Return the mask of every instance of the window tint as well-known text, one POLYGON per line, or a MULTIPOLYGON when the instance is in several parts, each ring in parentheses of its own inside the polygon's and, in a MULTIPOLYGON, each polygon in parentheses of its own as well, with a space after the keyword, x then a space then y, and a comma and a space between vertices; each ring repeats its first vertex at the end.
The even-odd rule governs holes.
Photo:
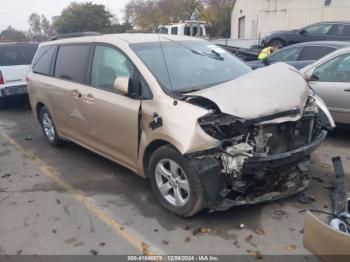
POLYGON ((173 35, 177 35, 178 33, 178 27, 172 27, 171 30, 171 34, 173 35))
POLYGON ((268 57, 268 61, 273 62, 279 62, 294 61, 298 61, 299 56, 302 50, 302 47, 294 47, 292 48, 282 49, 268 57))
POLYGON ((134 67, 128 58, 126 58, 124 54, 113 48, 105 46, 96 46, 94 54, 93 61, 91 79, 91 85, 95 87, 103 89, 108 91, 115 92, 114 87, 114 82, 116 78, 121 76, 130 77, 132 76, 134 71, 134 67))
POLYGON ((30 65, 37 49, 39 45, 35 44, 14 44, 12 45, 0 45, 0 66, 4 66, 25 65, 30 65))
POLYGON ((168 34, 168 28, 164 27, 163 27, 159 29, 159 33, 162 34, 168 34))
POLYGON ((50 75, 50 68, 52 60, 55 50, 56 46, 55 45, 51 45, 49 46, 45 46, 40 48, 38 51, 32 64, 32 71, 35 73, 46 75, 50 75))
POLYGON ((314 34, 321 35, 328 34, 332 26, 331 24, 321 24, 317 25, 311 26, 305 29, 304 28, 304 33, 307 34, 316 35, 314 34))
POLYGON ((317 81, 328 82, 350 82, 350 54, 344 54, 332 59, 316 68, 313 75, 313 80, 317 81))
POLYGON ((329 34, 335 36, 339 36, 343 37, 346 36, 350 37, 350 25, 339 24, 334 24, 329 32, 329 34))
POLYGON ((335 50, 335 48, 322 46, 309 46, 304 48, 300 58, 299 60, 303 61, 306 60, 317 60, 322 57, 330 53, 335 50))
POLYGON ((65 46, 60 46, 58 51, 56 63, 55 73, 55 77, 61 78, 80 83, 85 83, 86 74, 89 55, 90 49, 90 45, 63 45, 65 46))

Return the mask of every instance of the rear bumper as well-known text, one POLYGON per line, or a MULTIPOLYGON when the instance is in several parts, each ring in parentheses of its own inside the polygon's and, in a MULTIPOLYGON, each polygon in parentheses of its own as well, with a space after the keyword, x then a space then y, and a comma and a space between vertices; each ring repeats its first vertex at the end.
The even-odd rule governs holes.
POLYGON ((24 96, 28 94, 27 85, 18 85, 16 86, 10 86, 4 87, 0 89, 0 97, 9 97, 24 96))

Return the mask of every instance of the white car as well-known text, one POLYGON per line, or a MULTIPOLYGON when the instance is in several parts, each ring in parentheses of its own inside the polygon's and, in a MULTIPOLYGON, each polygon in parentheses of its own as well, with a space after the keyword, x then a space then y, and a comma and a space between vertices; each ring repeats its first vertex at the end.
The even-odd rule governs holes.
POLYGON ((5 107, 9 101, 9 100, 16 99, 27 96, 27 85, 25 77, 29 70, 30 65, 38 47, 38 43, 2 43, 0 46, 0 108, 5 107))

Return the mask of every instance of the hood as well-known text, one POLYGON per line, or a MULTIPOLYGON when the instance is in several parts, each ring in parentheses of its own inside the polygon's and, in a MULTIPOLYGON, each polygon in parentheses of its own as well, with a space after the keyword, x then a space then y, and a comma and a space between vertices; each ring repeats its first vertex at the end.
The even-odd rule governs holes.
POLYGON ((296 109, 297 106, 303 112, 304 107, 308 98, 309 88, 307 83, 299 72, 294 68, 284 63, 276 63, 276 64, 253 71, 239 78, 210 88, 191 93, 191 95, 204 97, 214 102, 220 108, 221 112, 248 120, 276 114, 296 109))

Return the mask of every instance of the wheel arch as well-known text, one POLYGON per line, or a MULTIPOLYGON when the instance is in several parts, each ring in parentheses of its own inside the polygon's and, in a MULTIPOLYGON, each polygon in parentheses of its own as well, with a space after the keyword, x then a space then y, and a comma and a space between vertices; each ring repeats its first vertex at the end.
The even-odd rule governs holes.
POLYGON ((160 139, 157 139, 148 144, 144 151, 142 163, 143 165, 143 170, 145 178, 146 178, 148 177, 148 173, 149 161, 153 153, 159 148, 166 145, 173 147, 175 150, 179 152, 179 151, 173 144, 168 141, 160 139))

